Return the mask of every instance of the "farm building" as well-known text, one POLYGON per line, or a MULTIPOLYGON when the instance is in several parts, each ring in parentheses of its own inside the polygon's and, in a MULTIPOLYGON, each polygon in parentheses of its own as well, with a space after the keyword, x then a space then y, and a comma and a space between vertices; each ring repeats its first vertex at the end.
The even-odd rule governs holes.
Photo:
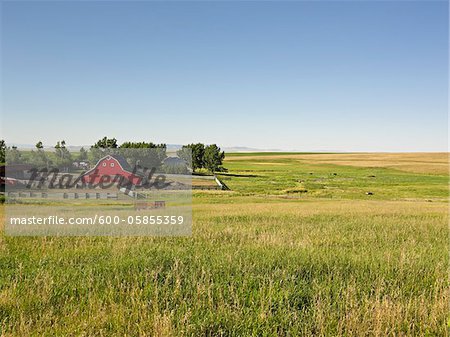
POLYGON ((85 161, 74 161, 73 163, 73 167, 77 169, 88 169, 89 167, 89 162, 85 161))
POLYGON ((143 181, 143 177, 132 171, 131 167, 125 159, 125 158, 119 155, 107 155, 99 160, 95 166, 91 169, 82 175, 81 179, 84 183, 91 184, 108 183, 113 181, 117 181, 121 178, 126 180, 134 185, 140 185, 143 181))

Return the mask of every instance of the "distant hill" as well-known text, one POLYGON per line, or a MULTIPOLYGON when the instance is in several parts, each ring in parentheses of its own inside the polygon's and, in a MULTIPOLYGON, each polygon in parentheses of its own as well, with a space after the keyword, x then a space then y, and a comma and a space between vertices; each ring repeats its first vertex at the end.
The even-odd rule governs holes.
POLYGON ((279 152, 283 150, 275 149, 259 149, 247 147, 242 147, 236 146, 238 147, 225 147, 221 149, 226 152, 279 152))

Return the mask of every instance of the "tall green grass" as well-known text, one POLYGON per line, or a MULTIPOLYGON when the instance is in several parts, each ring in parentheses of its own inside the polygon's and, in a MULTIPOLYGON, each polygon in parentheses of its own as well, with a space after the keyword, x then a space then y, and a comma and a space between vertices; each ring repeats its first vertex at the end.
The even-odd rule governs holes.
POLYGON ((444 190, 448 189, 444 178, 406 174, 385 169, 375 172, 380 185, 372 198, 362 193, 366 188, 366 169, 314 165, 314 169, 293 165, 260 165, 240 162, 230 165, 230 173, 255 175, 259 177, 224 176, 234 191, 195 192, 194 201, 194 224, 192 237, 181 238, 11 237, 0 236, 0 319, 1 335, 8 336, 307 336, 388 336, 448 336, 448 214, 444 190), (295 180, 312 173, 311 181, 324 176, 343 190, 325 197, 306 184, 307 192, 295 197, 287 191, 295 180), (352 175, 355 183, 335 180, 352 175))

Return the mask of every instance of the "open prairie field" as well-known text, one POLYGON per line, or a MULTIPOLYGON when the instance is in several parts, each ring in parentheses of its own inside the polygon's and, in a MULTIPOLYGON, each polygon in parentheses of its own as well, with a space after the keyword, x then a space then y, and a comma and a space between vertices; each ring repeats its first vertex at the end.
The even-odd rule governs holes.
POLYGON ((262 160, 272 160, 275 162, 279 159, 288 159, 297 160, 300 162, 330 164, 349 166, 377 168, 391 168, 408 172, 430 174, 448 174, 449 168, 448 163, 449 153, 337 153, 318 153, 296 154, 280 154, 282 155, 261 153, 253 154, 245 154, 239 153, 229 158, 229 160, 251 160, 255 155, 262 160))
POLYGON ((0 234, 0 324, 2 336, 362 336, 410 335, 415 336, 448 336, 449 314, 448 154, 325 154, 229 154, 224 165, 230 170, 220 176, 232 191, 195 191, 193 201, 193 237, 177 238, 125 237, 111 238, 89 237, 11 237, 0 234))

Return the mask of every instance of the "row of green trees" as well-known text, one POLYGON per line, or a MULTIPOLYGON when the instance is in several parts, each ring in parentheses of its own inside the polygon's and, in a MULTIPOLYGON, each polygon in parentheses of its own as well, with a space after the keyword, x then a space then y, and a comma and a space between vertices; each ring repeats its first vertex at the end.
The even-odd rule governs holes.
POLYGON ((190 163, 190 167, 191 167, 193 171, 197 171, 201 169, 205 169, 211 172, 222 172, 227 170, 223 166, 223 161, 225 157, 225 153, 215 144, 205 146, 205 144, 199 143, 191 144, 185 145, 179 150, 177 152, 178 157, 179 157, 190 163))
MULTIPOLYGON (((126 158, 130 164, 138 164, 145 167, 156 167, 162 164, 167 157, 166 153, 167 149, 166 144, 157 144, 150 142, 126 142, 119 144, 116 138, 103 137, 93 144, 88 151, 82 147, 76 155, 69 151, 64 140, 58 141, 54 147, 55 151, 51 153, 44 151, 43 143, 40 141, 36 143, 34 151, 21 152, 14 146, 8 147, 4 140, 0 140, 0 163, 5 163, 6 159, 10 164, 30 163, 38 167, 58 167, 66 170, 70 170, 74 161, 95 163, 101 158, 107 154, 112 154, 119 153, 126 158)), ((215 144, 207 145, 200 143, 184 145, 177 153, 178 157, 184 160, 189 167, 194 171, 205 169, 211 172, 227 171, 222 165, 226 154, 215 144)))
POLYGON ((98 160, 108 154, 120 154, 125 157, 130 164, 134 165, 138 164, 147 167, 159 167, 166 157, 166 144, 156 144, 149 142, 138 142, 140 143, 126 142, 119 146, 116 139, 104 137, 93 144, 89 150, 86 150, 82 147, 77 154, 72 153, 67 149, 65 140, 56 142, 53 152, 44 151, 43 143, 40 141, 35 144, 35 149, 28 151, 20 151, 14 146, 8 148, 3 140, 0 142, 1 148, 0 159, 2 163, 6 161, 10 164, 19 164, 24 163, 31 164, 39 168, 50 167, 56 167, 65 171, 72 170, 74 161, 83 162, 88 162, 92 165, 96 164, 98 160))
POLYGON ((64 140, 58 141, 54 147, 56 149, 52 154, 44 151, 43 143, 40 140, 35 146, 35 150, 27 152, 18 150, 16 146, 8 147, 2 139, 0 142, 0 162, 4 163, 7 161, 8 164, 16 164, 27 163, 32 164, 37 167, 49 167, 49 166, 61 168, 67 168, 71 167, 74 159, 72 155, 66 147, 66 143, 64 140))
MULTIPOLYGON (((206 145, 202 143, 192 144, 184 145, 181 149, 177 151, 177 156, 185 161, 190 168, 194 171, 198 171, 200 169, 205 169, 212 173, 215 172, 227 171, 223 166, 222 167, 225 154, 216 144, 206 145)), ((129 159, 133 160, 133 155, 140 157, 138 158, 146 157, 149 162, 148 164, 154 166, 154 162, 162 162, 166 157, 166 145, 142 142, 126 142, 120 145, 118 144, 116 139, 104 137, 92 146, 91 151, 97 149, 111 149, 119 148, 122 155, 129 159), (145 151, 145 149, 153 149, 147 153, 141 151, 145 151), (134 149, 131 151, 127 152, 127 149, 134 149), (138 151, 135 149, 141 149, 138 151)), ((146 166, 142 161, 140 164, 146 166)))
POLYGON ((165 159, 167 158, 166 150, 167 150, 166 144, 157 144, 150 142, 125 142, 119 145, 117 139, 104 137, 91 146, 89 153, 92 165, 94 164, 101 158, 107 154, 119 154, 126 158, 127 162, 131 164, 132 166, 137 165, 144 167, 160 167, 165 159))

